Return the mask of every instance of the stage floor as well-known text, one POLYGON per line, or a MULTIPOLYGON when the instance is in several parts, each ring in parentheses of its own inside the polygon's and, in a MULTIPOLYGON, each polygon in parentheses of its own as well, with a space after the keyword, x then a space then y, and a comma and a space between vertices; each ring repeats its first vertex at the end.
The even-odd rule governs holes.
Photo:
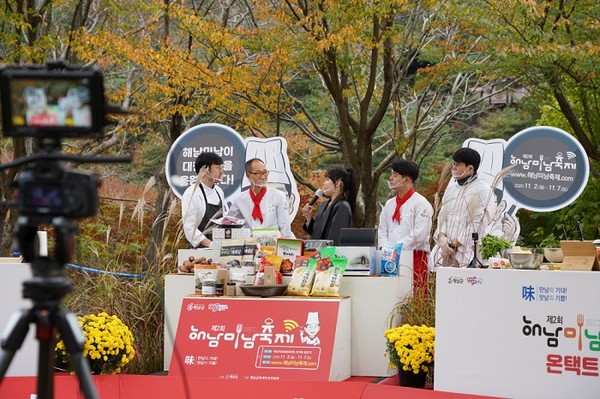
MULTIPOLYGON (((397 386, 397 377, 384 378, 370 377, 352 377, 346 381, 336 382, 290 381, 260 381, 220 380, 196 378, 186 378, 157 375, 126 375, 92 376, 100 398, 105 399, 129 399, 133 398, 152 399, 169 399, 206 398, 221 398, 226 399, 240 397, 247 399, 263 399, 267 398, 282 399, 390 399, 407 398, 430 399, 485 399, 490 397, 436 391, 432 389, 416 389, 397 386)), ((36 392, 36 377, 6 377, 0 386, 0 399, 27 399, 36 392)), ((55 375, 55 398, 83 399, 76 377, 68 375, 55 375)))

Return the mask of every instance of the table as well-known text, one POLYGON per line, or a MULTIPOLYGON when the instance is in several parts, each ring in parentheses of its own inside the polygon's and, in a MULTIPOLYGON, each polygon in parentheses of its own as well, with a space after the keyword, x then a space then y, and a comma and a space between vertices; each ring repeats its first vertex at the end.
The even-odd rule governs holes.
POLYGON ((598 398, 600 394, 600 311, 598 307, 600 300, 600 273, 581 271, 547 271, 541 270, 441 268, 437 270, 436 301, 436 329, 435 390, 525 399, 530 398, 598 398))
MULTIPOLYGON (((383 333, 387 327, 388 317, 396 304, 412 292, 412 268, 406 265, 412 265, 412 251, 402 251, 400 275, 396 277, 354 276, 343 276, 340 288, 340 295, 352 297, 351 322, 351 342, 352 348, 351 375, 356 376, 388 376, 397 372, 388 368, 387 359, 384 355, 386 351, 386 343, 383 333)), ((182 300, 187 295, 194 292, 194 279, 193 275, 175 274, 167 274, 165 278, 164 369, 168 371, 170 366, 174 338, 177 327, 182 300)))
MULTIPOLYGON (((32 276, 30 265, 22 263, 0 263, 0 290, 3 299, 0 303, 0 327, 4 333, 9 320, 18 310, 31 308, 33 304, 31 300, 22 298, 23 282, 32 276)), ((16 353, 5 376, 33 376, 37 375, 37 368, 38 346, 35 336, 35 325, 31 324, 26 338, 22 346, 16 353)))

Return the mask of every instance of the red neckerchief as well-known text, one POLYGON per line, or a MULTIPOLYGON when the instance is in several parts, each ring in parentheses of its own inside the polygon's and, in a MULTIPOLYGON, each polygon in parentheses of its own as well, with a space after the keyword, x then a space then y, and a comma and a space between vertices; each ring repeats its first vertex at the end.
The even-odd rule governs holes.
POLYGON ((400 209, 403 204, 413 195, 415 191, 413 186, 401 199, 397 194, 396 199, 396 207, 392 217, 392 221, 396 221, 400 224, 400 209))
POLYGON ((260 220, 261 223, 263 223, 263 216, 260 207, 260 203, 263 197, 265 196, 266 192, 266 187, 262 187, 260 192, 256 195, 251 187, 250 190, 250 196, 254 204, 254 207, 252 212, 252 216, 254 220, 260 220))

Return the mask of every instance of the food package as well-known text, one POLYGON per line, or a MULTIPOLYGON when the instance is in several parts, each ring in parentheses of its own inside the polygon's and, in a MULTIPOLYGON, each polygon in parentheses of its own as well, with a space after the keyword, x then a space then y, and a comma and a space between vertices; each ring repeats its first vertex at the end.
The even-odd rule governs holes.
POLYGON ((257 250, 258 244, 258 239, 255 237, 244 238, 244 247, 242 256, 242 260, 243 262, 250 261, 254 261, 255 259, 255 254, 257 250))
POLYGON ((237 267, 241 265, 244 248, 245 238, 241 238, 239 239, 232 239, 222 240, 221 244, 220 255, 220 259, 221 263, 227 267, 237 267))
POLYGON ((326 258, 318 261, 317 269, 310 295, 312 296, 333 297, 339 297, 339 291, 342 277, 347 266, 348 262, 347 258, 334 258, 332 259, 326 258))
POLYGON ((299 266, 295 268, 287 288, 286 295, 299 296, 309 296, 312 288, 317 264, 317 260, 313 258, 310 258, 305 266, 299 266))
POLYGON ((195 294, 202 294, 202 282, 205 280, 209 280, 216 281, 218 276, 218 270, 216 265, 212 264, 196 264, 194 272, 195 276, 195 294))
POLYGON ((402 243, 393 244, 388 242, 383 244, 381 254, 381 276, 396 276, 399 274, 400 260, 402 248, 402 243))

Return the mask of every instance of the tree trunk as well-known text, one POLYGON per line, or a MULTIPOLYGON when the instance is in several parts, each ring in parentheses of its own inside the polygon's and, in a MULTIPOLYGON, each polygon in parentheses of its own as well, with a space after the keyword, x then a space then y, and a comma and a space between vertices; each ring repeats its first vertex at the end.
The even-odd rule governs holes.
POLYGON ((161 169, 155 176, 157 189, 158 193, 156 198, 154 218, 150 234, 150 238, 146 255, 146 271, 153 273, 158 273, 159 271, 161 250, 160 250, 164 237, 164 224, 167 218, 167 214, 172 200, 172 197, 169 192, 169 188, 165 178, 164 170, 161 169))

